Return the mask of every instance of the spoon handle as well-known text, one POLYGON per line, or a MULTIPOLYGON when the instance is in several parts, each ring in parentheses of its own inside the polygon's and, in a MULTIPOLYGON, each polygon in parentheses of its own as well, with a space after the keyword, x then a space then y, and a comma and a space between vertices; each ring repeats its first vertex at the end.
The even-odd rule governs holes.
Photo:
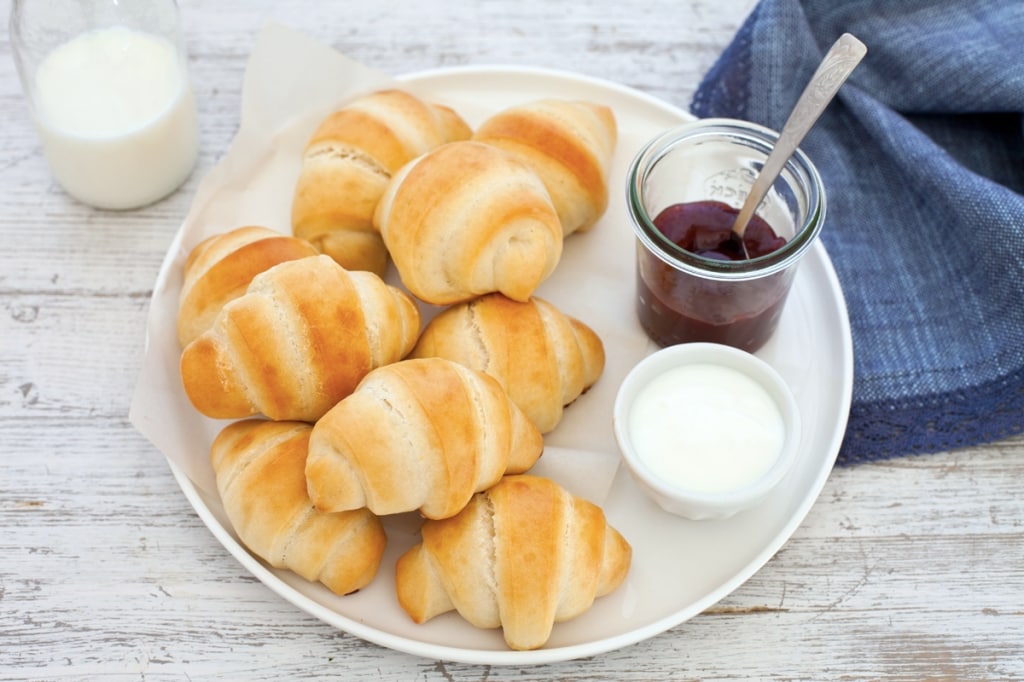
POLYGON ((864 56, 868 50, 861 41, 849 33, 844 33, 831 47, 805 88, 783 128, 777 141, 759 173, 737 217, 733 230, 737 235, 742 236, 750 219, 786 163, 842 85, 864 56))

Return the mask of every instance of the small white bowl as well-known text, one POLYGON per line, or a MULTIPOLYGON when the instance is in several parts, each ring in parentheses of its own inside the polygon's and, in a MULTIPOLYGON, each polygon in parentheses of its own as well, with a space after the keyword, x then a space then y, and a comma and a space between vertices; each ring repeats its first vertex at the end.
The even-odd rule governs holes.
MULTIPOLYGON (((645 358, 632 369, 619 388, 614 407, 614 429, 623 459, 638 485, 665 510, 677 515, 696 520, 727 518, 762 502, 779 483, 790 469, 797 455, 801 432, 799 410, 791 390, 779 374, 768 364, 750 353, 725 345, 709 343, 686 343, 663 348, 645 358), (731 487, 713 492, 672 482, 656 474, 636 450, 630 430, 630 413, 639 394, 655 379, 671 369, 690 365, 713 365, 738 371, 761 386, 778 409, 783 428, 782 444, 775 461, 760 476, 731 487)), ((672 427, 680 428, 678 421, 672 427)))

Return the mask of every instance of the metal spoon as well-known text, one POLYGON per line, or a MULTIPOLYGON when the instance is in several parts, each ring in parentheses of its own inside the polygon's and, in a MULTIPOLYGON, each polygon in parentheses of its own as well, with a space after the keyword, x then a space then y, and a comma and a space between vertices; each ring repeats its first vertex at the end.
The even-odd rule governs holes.
POLYGON ((784 126, 777 141, 760 171, 732 227, 732 232, 740 243, 745 257, 749 258, 743 236, 750 219, 787 162, 844 82, 866 54, 867 48, 862 42, 849 33, 844 33, 831 47, 805 88, 784 126))

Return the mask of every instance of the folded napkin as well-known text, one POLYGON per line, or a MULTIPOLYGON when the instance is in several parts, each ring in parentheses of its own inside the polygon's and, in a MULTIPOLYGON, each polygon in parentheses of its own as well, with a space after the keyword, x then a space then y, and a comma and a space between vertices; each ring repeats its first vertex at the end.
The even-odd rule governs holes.
POLYGON ((844 464, 950 449, 997 440, 1024 430, 1024 105, 1024 3, 1019 0, 845 0, 761 0, 700 86, 690 107, 696 116, 742 118, 779 129, 824 53, 842 32, 852 32, 869 47, 866 57, 802 145, 823 176, 829 209, 822 236, 841 282, 849 310, 855 358, 853 399, 848 429, 837 463, 844 464))

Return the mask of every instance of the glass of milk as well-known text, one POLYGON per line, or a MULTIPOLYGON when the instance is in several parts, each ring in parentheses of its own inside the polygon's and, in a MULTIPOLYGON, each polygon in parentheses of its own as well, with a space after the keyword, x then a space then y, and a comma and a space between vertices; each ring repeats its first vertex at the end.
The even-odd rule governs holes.
POLYGON ((195 98, 190 83, 177 3, 173 0, 13 0, 10 22, 12 51, 45 154, 55 178, 68 194, 88 205, 105 209, 132 209, 157 201, 174 191, 186 180, 195 165, 198 149, 198 122, 195 98))

